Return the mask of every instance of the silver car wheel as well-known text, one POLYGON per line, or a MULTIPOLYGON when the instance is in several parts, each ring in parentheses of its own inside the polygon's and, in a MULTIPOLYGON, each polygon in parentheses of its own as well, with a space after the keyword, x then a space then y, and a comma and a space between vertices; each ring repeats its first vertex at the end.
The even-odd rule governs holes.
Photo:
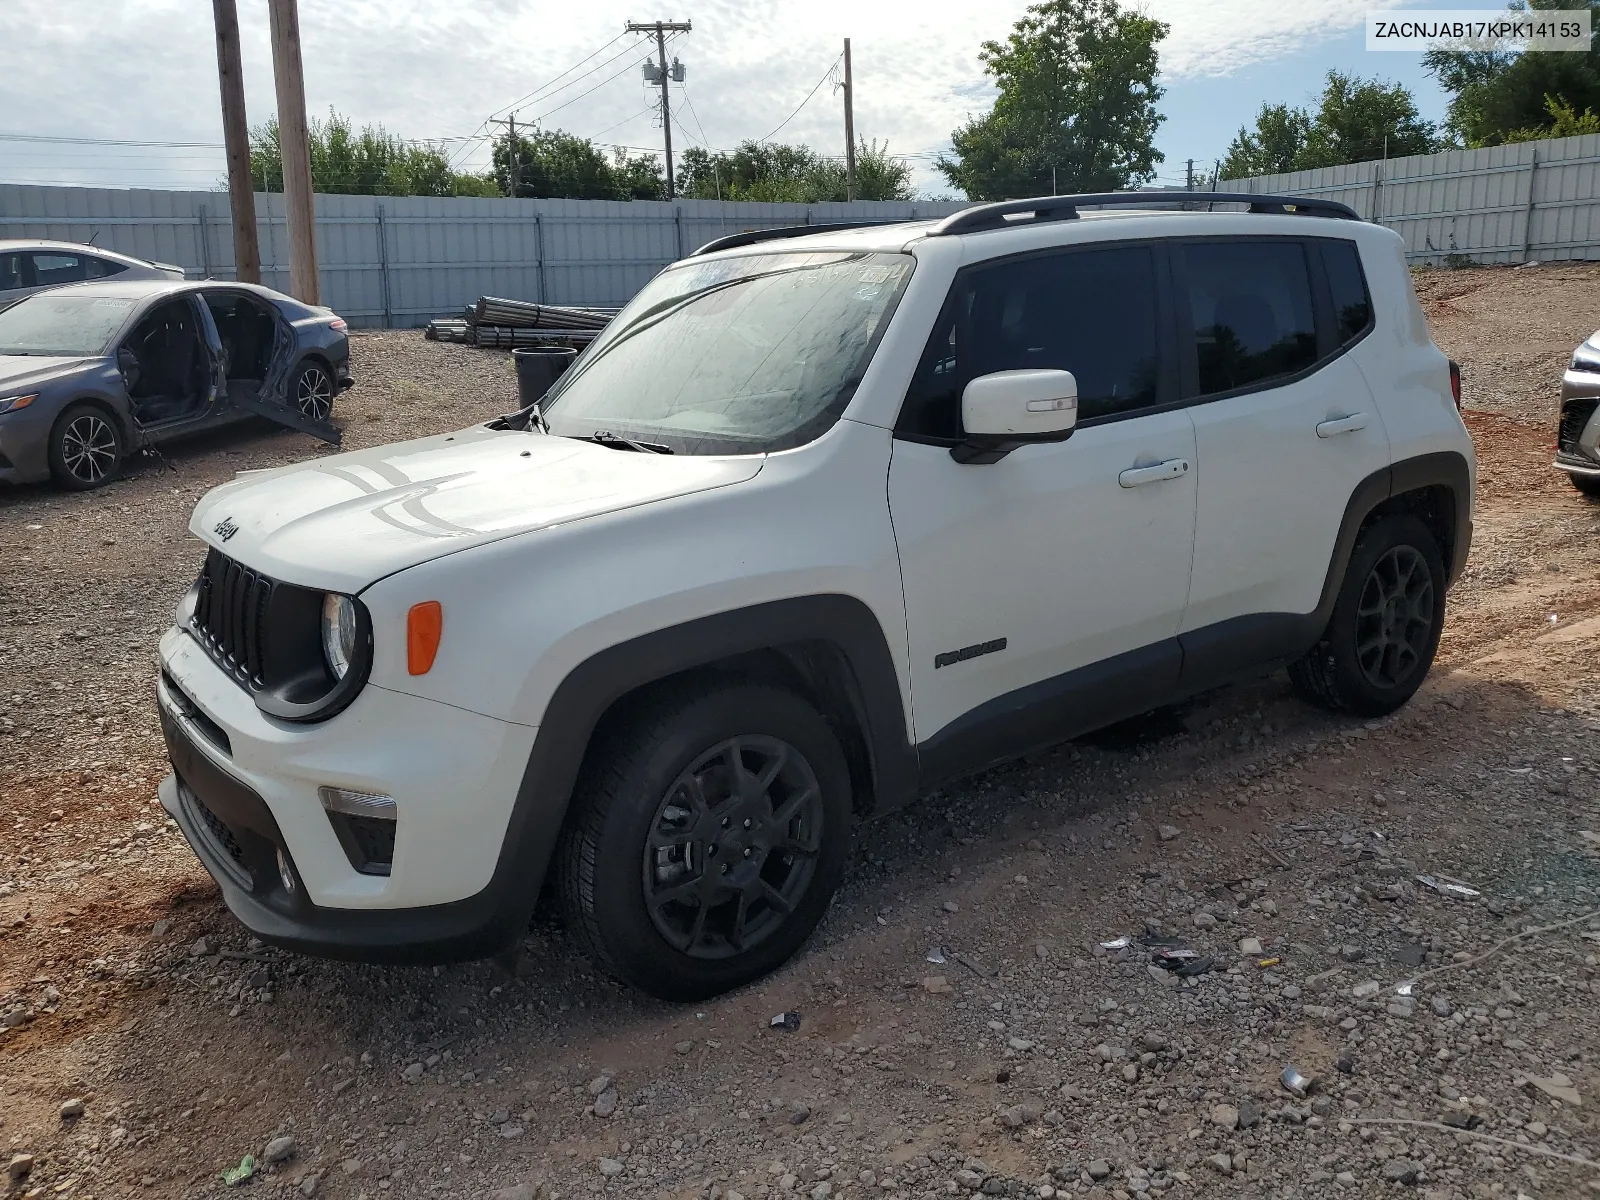
POLYGON ((331 379, 321 368, 313 364, 309 364, 301 369, 296 381, 295 404, 301 414, 314 420, 325 421, 330 417, 333 400, 333 388, 331 379))
POLYGON ((61 458, 67 470, 75 480, 85 484, 95 484, 105 479, 117 463, 117 434, 105 418, 93 413, 85 413, 73 419, 63 431, 61 445, 61 458))

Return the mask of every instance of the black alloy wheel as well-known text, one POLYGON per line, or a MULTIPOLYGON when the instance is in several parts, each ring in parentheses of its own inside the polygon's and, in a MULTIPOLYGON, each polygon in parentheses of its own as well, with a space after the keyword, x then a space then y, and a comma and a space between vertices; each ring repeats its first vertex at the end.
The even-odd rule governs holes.
POLYGON ((61 416, 52 432, 48 453, 52 475, 59 484, 73 490, 90 490, 101 486, 114 478, 123 456, 122 436, 115 419, 103 410, 91 404, 79 404, 70 408, 61 416))
POLYGON ((807 700, 794 692, 761 682, 707 675, 703 679, 667 681, 641 694, 608 719, 589 749, 563 830, 555 877, 568 923, 597 964, 645 992, 665 1000, 697 1000, 724 992, 771 972, 798 950, 821 920, 845 872, 853 815, 851 772, 834 728, 807 700))
POLYGON ((1431 573, 1419 550, 1409 545, 1398 545, 1388 550, 1371 569, 1363 585, 1356 615, 1356 656, 1365 677, 1377 687, 1394 688, 1407 679, 1423 659, 1431 654, 1434 613, 1434 593, 1431 573))
POLYGON ((291 384, 293 401, 298 411, 304 416, 319 421, 326 421, 330 418, 334 396, 334 384, 328 372, 317 362, 308 361, 301 364, 291 384))
POLYGON ((654 926, 671 947, 695 959, 723 959, 754 949, 769 938, 797 908, 814 875, 824 822, 820 784, 809 764, 794 747, 776 737, 748 736, 726 740, 695 759, 672 783, 660 805, 643 855, 644 895, 654 926))
POLYGON ((1400 513, 1378 518, 1358 536, 1323 636, 1312 650, 1289 667, 1290 681, 1303 697, 1323 707, 1368 717, 1385 715, 1403 705, 1421 685, 1430 670, 1443 628, 1446 576, 1443 558, 1435 533, 1414 514, 1400 513))

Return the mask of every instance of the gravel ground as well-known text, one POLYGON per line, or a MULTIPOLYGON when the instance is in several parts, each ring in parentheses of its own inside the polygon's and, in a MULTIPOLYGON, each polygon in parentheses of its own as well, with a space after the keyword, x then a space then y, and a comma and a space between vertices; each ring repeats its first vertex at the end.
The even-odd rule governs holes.
MULTIPOLYGON (((770 979, 695 1009, 651 1002, 597 975, 542 913, 515 964, 384 970, 296 958, 249 941, 151 797, 164 765, 150 695, 153 642, 201 557, 183 524, 196 495, 234 472, 322 452, 301 436, 254 431, 186 446, 88 499, 29 489, 0 497, 0 652, 10 699, 0 723, 0 1070, 0 1157, 19 1196, 221 1196, 220 1171, 256 1156, 255 1189, 285 1196, 902 1200, 966 1196, 1600 1196, 1600 571, 1600 511, 1547 468, 1560 359, 1600 322, 1595 267, 1424 273, 1418 283, 1439 343, 1464 365, 1483 484, 1472 563, 1453 600, 1439 667, 1413 705, 1383 722, 1337 720, 1294 701, 1282 676, 1222 692, 948 789, 861 831, 848 884, 807 950, 770 979), (1173 938, 1206 968, 1185 978, 1155 964, 1173 938), (1279 1078, 1288 1065, 1312 1082, 1292 1091, 1279 1078)), ((356 388, 338 407, 354 446, 461 425, 509 408, 514 387, 505 356, 382 333, 355 339, 356 388)))

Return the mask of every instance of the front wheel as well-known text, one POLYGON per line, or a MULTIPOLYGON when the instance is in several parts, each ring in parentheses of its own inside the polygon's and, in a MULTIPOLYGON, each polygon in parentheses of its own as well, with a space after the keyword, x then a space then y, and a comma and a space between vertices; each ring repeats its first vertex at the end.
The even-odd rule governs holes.
POLYGON ((1574 488, 1585 496, 1593 498, 1600 498, 1600 474, 1583 474, 1569 471, 1568 476, 1574 488))
POLYGON ((1353 552, 1327 629, 1317 647, 1289 668, 1291 681, 1302 695, 1323 707, 1369 717, 1389 714, 1410 699, 1430 670, 1443 626, 1446 579, 1442 556, 1435 537, 1417 517, 1401 514, 1382 518, 1362 533, 1353 552))
POLYGON ((598 962, 629 983, 661 999, 683 1001, 709 997, 763 976, 788 959, 818 925, 842 876, 849 844, 852 805, 849 772, 838 740, 817 711, 792 692, 760 684, 729 683, 658 696, 592 748, 564 837, 558 879, 566 915, 598 962))
POLYGON ((60 416, 52 429, 47 450, 49 466, 53 478, 62 487, 77 491, 87 491, 102 486, 114 478, 123 458, 123 437, 117 421, 105 410, 92 403, 80 403, 71 406, 60 416))

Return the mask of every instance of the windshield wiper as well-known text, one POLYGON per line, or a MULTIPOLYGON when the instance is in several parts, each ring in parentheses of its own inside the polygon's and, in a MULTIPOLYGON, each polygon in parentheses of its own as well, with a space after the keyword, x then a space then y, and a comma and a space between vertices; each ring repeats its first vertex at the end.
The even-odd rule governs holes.
POLYGON ((583 440, 599 445, 619 449, 626 449, 642 453, 673 454, 671 448, 661 443, 645 442, 621 436, 608 431, 598 430, 587 436, 574 435, 575 440, 583 440))

